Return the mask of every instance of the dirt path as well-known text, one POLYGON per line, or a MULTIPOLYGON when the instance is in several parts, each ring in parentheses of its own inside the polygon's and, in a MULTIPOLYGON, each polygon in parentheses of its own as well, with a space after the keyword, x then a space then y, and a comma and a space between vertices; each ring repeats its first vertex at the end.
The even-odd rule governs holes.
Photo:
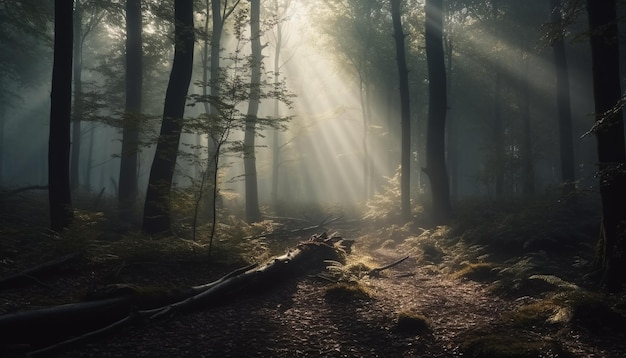
POLYGON ((384 277, 363 279, 362 283, 371 295, 371 299, 339 300, 325 297, 328 282, 314 278, 290 282, 258 296, 244 299, 225 306, 150 324, 144 327, 132 327, 119 334, 63 354, 69 357, 218 357, 414 357, 418 356, 441 357, 457 356, 459 352, 456 338, 461 332, 493 321, 500 312, 510 309, 511 303, 486 294, 484 285, 448 279, 429 268, 419 268, 409 259, 406 263, 386 271, 384 277), (402 334, 394 330, 397 313, 408 310, 420 312, 431 321, 432 332, 421 336, 402 334), (393 276, 407 273, 414 275, 397 278, 393 276))

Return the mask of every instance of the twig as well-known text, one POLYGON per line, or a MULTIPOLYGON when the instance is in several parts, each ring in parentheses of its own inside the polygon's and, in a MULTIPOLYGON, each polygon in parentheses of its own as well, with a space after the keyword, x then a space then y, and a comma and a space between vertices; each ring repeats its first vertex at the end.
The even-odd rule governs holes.
POLYGON ((410 257, 408 256, 406 256, 390 264, 377 268, 371 270, 368 274, 371 276, 375 276, 379 274, 380 272, 384 270, 395 266, 401 263, 410 257))

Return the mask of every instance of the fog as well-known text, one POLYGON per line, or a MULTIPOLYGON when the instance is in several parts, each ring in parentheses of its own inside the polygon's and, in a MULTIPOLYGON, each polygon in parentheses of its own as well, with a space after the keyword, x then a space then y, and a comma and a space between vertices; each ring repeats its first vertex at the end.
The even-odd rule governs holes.
MULTIPOLYGON (((400 129, 398 83, 390 14, 384 2, 326 1, 292 1, 276 15, 268 4, 261 15, 264 71, 273 73, 277 26, 281 26, 280 74, 293 104, 278 106, 280 116, 291 117, 284 130, 259 127, 255 153, 260 204, 268 214, 277 210, 272 200, 273 164, 279 167, 277 200, 283 203, 330 206, 352 210, 361 207, 377 194, 386 194, 400 165, 400 129), (273 163, 273 151, 279 151, 279 163, 273 163)), ((504 181, 505 197, 522 197, 520 153, 523 87, 528 86, 535 190, 538 194, 561 185, 554 57, 548 38, 549 7, 539 0, 522 5, 508 4, 495 13, 480 6, 451 3, 445 11, 444 35, 448 53, 448 132, 447 156, 456 160, 448 163, 454 200, 495 196, 493 125, 497 110, 502 117, 505 150, 504 181), (497 89, 497 76, 503 79, 497 89)), ((84 8, 83 27, 91 26, 84 36, 82 74, 88 107, 80 127, 79 191, 116 198, 119 174, 121 143, 120 115, 124 109, 124 15, 114 8, 84 8)), ((41 34, 22 34, 29 49, 12 48, 17 54, 3 67, 1 181, 4 188, 47 184, 47 149, 52 59, 52 14, 40 9, 47 25, 41 34)), ((142 129, 138 173, 140 200, 145 193, 173 55, 172 25, 167 6, 146 2, 143 15, 144 78, 142 112, 149 117, 142 129)), ((423 2, 409 0, 403 11, 410 79, 412 140, 411 195, 417 202, 428 201, 429 183, 421 169, 424 165, 428 103, 428 80, 423 42, 423 2)), ((567 27, 566 47, 569 73, 576 179, 581 187, 594 186, 595 144, 592 137, 582 135, 591 129, 593 113, 588 43, 576 35, 584 32, 585 20, 582 16, 567 27)), ((245 200, 242 152, 224 152, 220 160, 219 188, 227 206, 240 211, 245 200)), ((249 53, 249 44, 235 41, 233 16, 226 20, 221 52, 225 69, 232 60, 228 58, 240 45, 239 57, 249 53)), ((179 188, 189 187, 199 170, 179 156, 174 185, 179 188)), ((202 37, 197 35, 194 72, 189 94, 200 94, 202 37)), ((189 145, 209 143, 205 134, 184 133, 179 150, 193 153, 189 145)), ((275 99, 262 98, 258 114, 259 118, 276 116, 275 99)), ((189 98, 185 117, 194 118, 203 113, 203 105, 189 98)), ((198 3, 195 18, 197 28, 202 28, 206 12, 198 3)), ((6 14, 10 22, 2 25, 13 30, 29 26, 6 14)), ((229 144, 243 140, 243 130, 233 129, 228 136, 229 144)), ((16 44, 5 38, 3 52, 16 44)), ((248 103, 242 102, 237 104, 243 112, 248 103)))

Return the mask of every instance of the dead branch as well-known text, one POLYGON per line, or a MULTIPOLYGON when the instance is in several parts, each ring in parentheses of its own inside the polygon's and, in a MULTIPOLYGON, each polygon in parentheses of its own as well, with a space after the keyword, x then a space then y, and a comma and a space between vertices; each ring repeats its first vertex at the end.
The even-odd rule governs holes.
POLYGON ((384 270, 395 266, 398 265, 410 257, 408 256, 406 256, 396 261, 384 266, 377 268, 371 270, 368 274, 368 275, 372 276, 376 276, 380 274, 380 272, 384 270))

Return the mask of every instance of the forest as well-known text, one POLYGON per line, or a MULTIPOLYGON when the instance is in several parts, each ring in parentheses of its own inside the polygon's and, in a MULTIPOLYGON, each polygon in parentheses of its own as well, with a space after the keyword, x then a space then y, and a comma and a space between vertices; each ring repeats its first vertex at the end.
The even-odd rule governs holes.
POLYGON ((626 63, 626 1, 613 0, 0 0, 0 356, 7 357, 622 357, 626 356, 626 147, 623 110, 626 63))

